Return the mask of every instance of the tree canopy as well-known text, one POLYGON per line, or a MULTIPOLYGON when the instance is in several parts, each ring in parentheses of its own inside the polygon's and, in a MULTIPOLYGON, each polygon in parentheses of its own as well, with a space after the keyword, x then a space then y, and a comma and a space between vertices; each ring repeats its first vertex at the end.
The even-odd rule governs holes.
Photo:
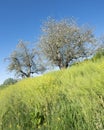
POLYGON ((32 49, 32 50, 27 47, 28 43, 23 41, 19 41, 19 42, 15 51, 14 50, 8 59, 9 61, 8 70, 10 71, 14 71, 17 76, 25 77, 29 77, 33 75, 34 73, 38 73, 40 70, 41 72, 45 70, 45 68, 42 64, 41 62, 41 58, 39 56, 38 50, 37 52, 36 49, 32 49))
POLYGON ((93 43, 94 39, 94 37, 92 29, 88 27, 84 26, 78 26, 75 20, 71 19, 67 20, 68 19, 64 19, 60 21, 56 21, 55 19, 47 19, 49 20, 45 22, 42 28, 42 35, 40 36, 39 45, 42 51, 49 61, 53 62, 51 63, 57 65, 60 69, 63 68, 67 68, 70 61, 76 58, 85 56, 89 53, 89 49, 86 48, 86 44, 89 43, 93 43))

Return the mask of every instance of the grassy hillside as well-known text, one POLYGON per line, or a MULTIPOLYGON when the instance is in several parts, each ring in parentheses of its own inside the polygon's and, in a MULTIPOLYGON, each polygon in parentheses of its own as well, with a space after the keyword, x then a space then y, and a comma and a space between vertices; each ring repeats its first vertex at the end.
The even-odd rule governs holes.
POLYGON ((104 59, 103 57, 96 61, 85 61, 79 64, 77 64, 68 69, 55 72, 49 73, 43 76, 23 80, 14 85, 12 85, 0 90, 0 130, 104 130, 104 59))

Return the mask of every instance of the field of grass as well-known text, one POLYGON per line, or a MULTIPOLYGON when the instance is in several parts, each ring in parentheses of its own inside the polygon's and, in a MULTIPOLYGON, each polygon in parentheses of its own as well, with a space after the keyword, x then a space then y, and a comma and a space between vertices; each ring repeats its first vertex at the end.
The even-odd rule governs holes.
POLYGON ((104 130, 104 56, 98 60, 94 61, 85 61, 81 63, 75 65, 68 69, 63 70, 49 73, 39 77, 33 78, 25 79, 15 84, 1 89, 0 92, 0 130, 104 130))

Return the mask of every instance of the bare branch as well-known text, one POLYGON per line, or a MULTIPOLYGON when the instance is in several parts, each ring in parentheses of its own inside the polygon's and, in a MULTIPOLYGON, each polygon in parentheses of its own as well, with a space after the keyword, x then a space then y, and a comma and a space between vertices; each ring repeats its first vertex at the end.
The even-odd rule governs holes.
POLYGON ((46 21, 42 28, 43 34, 41 35, 39 43, 42 51, 45 54, 49 61, 50 61, 54 64, 58 66, 60 67, 58 68, 67 68, 70 61, 75 58, 77 57, 77 58, 84 55, 87 52, 85 46, 86 43, 93 43, 94 41, 94 37, 91 29, 87 27, 83 26, 82 27, 78 26, 74 19, 68 19, 70 20, 64 19, 60 21, 56 21, 55 19, 48 19, 50 20, 46 21))

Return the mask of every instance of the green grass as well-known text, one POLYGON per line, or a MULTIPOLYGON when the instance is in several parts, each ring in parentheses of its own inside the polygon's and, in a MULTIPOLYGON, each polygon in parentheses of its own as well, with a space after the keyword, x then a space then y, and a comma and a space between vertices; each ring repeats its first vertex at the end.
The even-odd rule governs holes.
POLYGON ((104 130, 104 57, 96 60, 85 61, 76 65, 75 65, 68 69, 54 72, 46 74, 42 76, 34 78, 25 79, 15 84, 1 89, 0 92, 0 130, 104 130))

